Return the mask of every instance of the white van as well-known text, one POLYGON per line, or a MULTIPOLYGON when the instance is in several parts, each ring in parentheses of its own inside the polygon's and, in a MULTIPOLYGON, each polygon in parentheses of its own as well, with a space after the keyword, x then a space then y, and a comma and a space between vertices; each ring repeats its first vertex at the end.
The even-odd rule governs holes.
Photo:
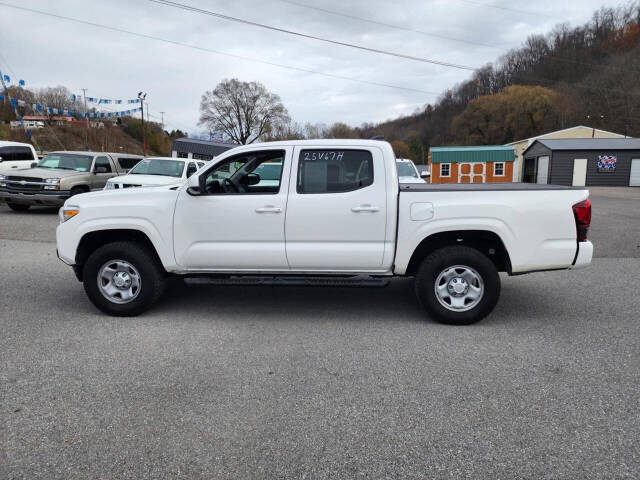
POLYGON ((32 145, 27 143, 14 142, 10 141, 0 141, 0 172, 5 172, 10 171, 13 169, 30 168, 31 164, 38 161, 38 157, 36 152, 32 145))

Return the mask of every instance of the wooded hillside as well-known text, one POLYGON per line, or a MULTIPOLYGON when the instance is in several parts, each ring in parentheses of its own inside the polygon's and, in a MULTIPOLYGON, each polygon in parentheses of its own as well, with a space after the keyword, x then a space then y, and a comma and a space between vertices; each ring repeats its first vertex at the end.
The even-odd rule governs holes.
POLYGON ((588 24, 576 28, 560 25, 547 35, 530 37, 521 48, 507 53, 494 64, 490 64, 475 72, 471 79, 445 92, 437 103, 426 105, 420 112, 376 125, 366 125, 355 130, 364 138, 380 135, 397 144, 409 157, 419 160, 431 145, 502 144, 554 130, 582 124, 591 125, 595 117, 597 127, 633 136, 640 135, 640 5, 635 2, 624 7, 600 9, 588 24))

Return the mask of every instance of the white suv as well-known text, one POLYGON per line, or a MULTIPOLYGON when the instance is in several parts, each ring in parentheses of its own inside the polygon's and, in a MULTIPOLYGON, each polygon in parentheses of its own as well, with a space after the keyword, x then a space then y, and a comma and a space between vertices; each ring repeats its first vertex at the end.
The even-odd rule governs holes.
POLYGON ((14 169, 30 168, 32 163, 38 161, 38 157, 36 152, 32 145, 25 143, 6 141, 0 141, 0 172, 8 172, 14 169))
POLYGON ((424 178, 428 177, 428 172, 425 170, 419 173, 415 165, 412 160, 399 158, 395 160, 398 173, 399 183, 425 183, 424 178))
POLYGON ((170 185, 183 183, 186 179, 206 164, 204 161, 198 161, 191 159, 185 159, 170 157, 149 157, 142 160, 138 163, 125 175, 114 177, 108 180, 104 188, 106 190, 120 189, 132 187, 142 187, 170 185))

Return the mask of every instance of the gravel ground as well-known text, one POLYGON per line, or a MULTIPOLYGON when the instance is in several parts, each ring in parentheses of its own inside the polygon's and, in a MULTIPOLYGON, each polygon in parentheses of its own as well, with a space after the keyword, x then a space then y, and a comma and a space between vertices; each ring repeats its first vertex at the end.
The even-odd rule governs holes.
POLYGON ((636 190, 623 189, 610 193, 593 189, 594 217, 592 232, 597 257, 592 267, 583 271, 543 273, 503 279, 502 299, 492 316, 472 327, 449 327, 426 321, 413 296, 411 280, 397 280, 384 289, 174 286, 164 300, 148 314, 134 319, 116 319, 99 314, 88 301, 70 269, 56 260, 53 229, 58 219, 51 210, 18 214, 0 206, 0 303, 0 479, 231 478, 458 478, 612 479, 640 477, 640 305, 637 287, 640 277, 640 210, 636 190))

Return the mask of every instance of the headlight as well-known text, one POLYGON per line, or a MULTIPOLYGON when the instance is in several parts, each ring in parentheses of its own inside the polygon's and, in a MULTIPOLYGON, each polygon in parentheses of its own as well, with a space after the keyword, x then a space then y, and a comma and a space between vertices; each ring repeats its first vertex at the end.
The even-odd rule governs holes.
POLYGON ((60 224, 61 223, 63 223, 72 218, 78 214, 79 214, 80 208, 77 206, 63 206, 59 211, 60 224))
POLYGON ((7 177, 6 175, 0 175, 0 187, 6 187, 7 185, 6 183, 7 177))
POLYGON ((61 179, 57 178, 46 178, 48 179, 44 179, 44 184, 45 182, 44 189, 47 190, 59 190, 60 188, 59 184, 61 179))

